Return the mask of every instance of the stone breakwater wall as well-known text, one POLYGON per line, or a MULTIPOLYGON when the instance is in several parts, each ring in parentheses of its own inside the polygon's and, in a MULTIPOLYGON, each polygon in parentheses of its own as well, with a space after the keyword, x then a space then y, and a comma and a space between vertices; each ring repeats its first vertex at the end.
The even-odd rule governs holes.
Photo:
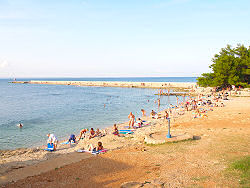
POLYGON ((195 88, 196 84, 195 82, 128 82, 102 81, 36 81, 32 80, 27 83, 34 84, 44 84, 63 85, 67 85, 86 86, 107 87, 122 87, 141 88, 185 88, 190 89, 195 88))

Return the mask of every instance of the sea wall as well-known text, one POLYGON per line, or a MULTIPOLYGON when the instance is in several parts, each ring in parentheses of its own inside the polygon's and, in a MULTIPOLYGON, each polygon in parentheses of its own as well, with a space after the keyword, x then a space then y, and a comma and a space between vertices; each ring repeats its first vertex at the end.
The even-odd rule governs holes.
POLYGON ((195 87, 197 83, 193 82, 119 82, 111 81, 113 82, 103 81, 40 81, 32 80, 27 83, 34 84, 44 84, 63 85, 69 85, 84 86, 88 86, 107 87, 122 87, 141 88, 186 88, 190 89, 195 87))

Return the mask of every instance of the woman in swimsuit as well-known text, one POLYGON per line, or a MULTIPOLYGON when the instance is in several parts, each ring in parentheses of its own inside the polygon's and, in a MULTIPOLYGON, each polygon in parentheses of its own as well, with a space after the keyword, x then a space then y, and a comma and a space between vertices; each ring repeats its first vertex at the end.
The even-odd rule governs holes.
POLYGON ((95 136, 95 132, 93 128, 91 128, 90 133, 89 139, 96 137, 95 136))
POLYGON ((132 124, 133 116, 132 112, 130 112, 129 116, 128 114, 129 122, 129 130, 132 124))
POLYGON ((114 130, 113 134, 116 135, 120 136, 119 135, 119 132, 117 127, 115 123, 114 126, 114 130))

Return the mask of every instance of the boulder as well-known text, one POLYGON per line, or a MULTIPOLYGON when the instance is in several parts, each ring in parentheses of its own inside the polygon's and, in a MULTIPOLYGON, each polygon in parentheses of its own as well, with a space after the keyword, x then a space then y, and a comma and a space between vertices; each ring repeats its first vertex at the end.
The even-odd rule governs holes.
POLYGON ((138 188, 143 186, 143 184, 138 182, 124 182, 121 186, 121 188, 138 188))

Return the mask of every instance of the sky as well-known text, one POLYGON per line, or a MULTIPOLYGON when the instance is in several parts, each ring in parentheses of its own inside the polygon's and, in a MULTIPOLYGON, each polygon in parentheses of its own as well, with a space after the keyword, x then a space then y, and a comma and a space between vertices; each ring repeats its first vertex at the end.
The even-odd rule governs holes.
POLYGON ((209 72, 209 66, 214 55, 229 44, 234 47, 239 43, 248 47, 250 43, 250 0, 126 0, 122 1, 110 0, 0 0, 0 78, 7 78, 14 77, 18 78, 31 77, 147 77, 198 76, 205 72, 209 72))

